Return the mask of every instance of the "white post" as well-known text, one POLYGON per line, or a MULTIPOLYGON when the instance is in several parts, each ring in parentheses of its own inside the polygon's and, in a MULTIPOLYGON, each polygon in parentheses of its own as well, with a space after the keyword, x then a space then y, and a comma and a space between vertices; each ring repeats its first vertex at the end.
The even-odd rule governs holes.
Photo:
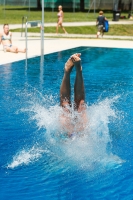
POLYGON ((30 0, 29 1, 29 17, 30 15, 30 0))
POLYGON ((95 0, 94 1, 94 15, 95 13, 96 4, 95 0))
POLYGON ((27 45, 27 30, 28 22, 26 22, 25 35, 26 48, 26 53, 25 66, 27 70, 27 50, 28 52, 27 45))
POLYGON ((75 0, 73 0, 73 12, 75 12, 75 0))
POLYGON ((5 0, 4 1, 4 19, 5 17, 5 0))
POLYGON ((41 63, 45 62, 44 61, 44 0, 42 0, 42 20, 41 33, 41 63))
POLYGON ((54 0, 53 0, 52 5, 52 14, 54 11, 54 0))

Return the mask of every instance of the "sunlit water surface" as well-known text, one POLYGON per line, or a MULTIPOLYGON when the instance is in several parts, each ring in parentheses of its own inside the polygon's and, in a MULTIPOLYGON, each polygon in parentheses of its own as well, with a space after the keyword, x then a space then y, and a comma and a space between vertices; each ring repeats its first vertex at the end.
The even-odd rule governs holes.
MULTIPOLYGON (((0 155, 0 187, 1 185, 0 199, 3 200, 11 199, 16 200, 20 199, 24 200, 57 199, 66 200, 85 199, 123 199, 128 200, 133 199, 133 136, 133 69, 132 65, 133 61, 133 50, 128 49, 95 48, 85 47, 77 48, 51 54, 44 57, 44 67, 40 63, 40 57, 32 58, 28 60, 28 68, 24 67, 26 62, 22 61, 0 66, 0 155), (59 116, 60 112, 59 101, 59 92, 64 70, 64 64, 71 54, 81 51, 81 55, 86 96, 88 123, 84 132, 72 138, 60 135, 59 122, 59 116)), ((71 75, 72 99, 73 101, 73 90, 75 75, 75 69, 71 75)))

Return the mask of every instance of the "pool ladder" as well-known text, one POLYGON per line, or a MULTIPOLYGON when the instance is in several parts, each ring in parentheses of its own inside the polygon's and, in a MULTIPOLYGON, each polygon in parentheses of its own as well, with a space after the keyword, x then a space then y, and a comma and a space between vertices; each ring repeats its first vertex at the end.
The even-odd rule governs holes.
POLYGON ((41 20, 36 20, 38 21, 26 21, 25 26, 25 37, 26 51, 25 65, 27 69, 27 65, 28 51, 28 34, 27 36, 28 28, 28 24, 30 24, 32 28, 33 27, 37 27, 40 23, 40 31, 41 45, 41 64, 43 64, 44 60, 44 28, 41 20))

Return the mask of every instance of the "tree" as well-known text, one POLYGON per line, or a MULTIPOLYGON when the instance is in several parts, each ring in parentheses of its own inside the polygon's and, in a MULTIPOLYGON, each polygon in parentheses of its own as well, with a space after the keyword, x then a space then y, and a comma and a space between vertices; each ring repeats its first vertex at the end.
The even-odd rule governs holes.
POLYGON ((37 0, 37 9, 39 9, 40 11, 41 7, 41 0, 37 0))
MULTIPOLYGON (((80 0, 80 11, 84 11, 84 0, 80 0)), ((41 8, 41 0, 37 0, 37 9, 40 10, 41 8)), ((64 1, 65 1, 66 0, 64 0, 64 1)))
POLYGON ((84 0, 80 0, 80 11, 84 11, 84 0))

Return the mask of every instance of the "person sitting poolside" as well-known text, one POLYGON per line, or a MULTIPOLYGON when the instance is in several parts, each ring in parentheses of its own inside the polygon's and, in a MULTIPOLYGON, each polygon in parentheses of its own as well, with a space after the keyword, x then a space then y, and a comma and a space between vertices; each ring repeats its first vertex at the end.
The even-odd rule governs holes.
POLYGON ((85 128, 88 120, 87 117, 86 111, 85 96, 84 83, 82 73, 81 59, 80 56, 82 54, 76 53, 71 56, 65 64, 64 75, 60 89, 60 105, 63 109, 63 111, 60 117, 61 126, 64 131, 67 132, 68 136, 70 137, 74 134, 84 131, 85 128), (72 70, 75 65, 76 73, 76 75, 74 87, 74 110, 75 114, 73 118, 72 110, 71 97, 70 91, 71 93, 70 79, 70 75, 72 70))
POLYGON ((12 45, 12 34, 9 30, 9 26, 8 24, 4 24, 3 27, 3 31, 4 32, 0 33, 0 45, 2 42, 3 48, 3 49, 6 53, 7 50, 7 52, 18 53, 18 52, 25 53, 26 51, 26 49, 21 49, 17 47, 12 45))

